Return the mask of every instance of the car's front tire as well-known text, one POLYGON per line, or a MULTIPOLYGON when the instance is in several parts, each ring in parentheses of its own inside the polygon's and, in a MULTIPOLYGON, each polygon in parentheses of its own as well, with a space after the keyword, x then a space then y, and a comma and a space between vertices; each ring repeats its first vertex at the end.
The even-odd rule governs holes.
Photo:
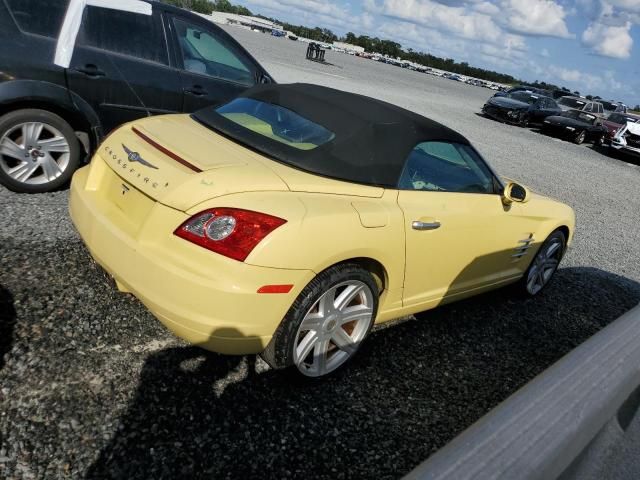
POLYGON ((581 131, 575 135, 574 139, 574 143, 578 145, 583 144, 586 139, 586 132, 583 130, 581 131))
POLYGON ((373 325, 377 313, 379 292, 377 284, 369 272, 356 264, 344 263, 332 267, 322 272, 309 283, 299 295, 285 316, 265 351, 261 354, 262 358, 274 368, 281 368, 293 366, 302 374, 308 377, 322 377, 336 370, 353 357, 373 325))
POLYGON ((566 248, 566 238, 564 233, 560 230, 556 230, 543 242, 527 270, 520 281, 516 285, 518 292, 525 296, 530 297, 538 295, 549 283, 557 270, 566 248))
POLYGON ((0 183, 11 190, 23 193, 40 193, 55 190, 68 183, 80 163, 81 151, 79 142, 72 127, 63 119, 57 115, 47 111, 38 109, 20 109, 0 117, 0 183))

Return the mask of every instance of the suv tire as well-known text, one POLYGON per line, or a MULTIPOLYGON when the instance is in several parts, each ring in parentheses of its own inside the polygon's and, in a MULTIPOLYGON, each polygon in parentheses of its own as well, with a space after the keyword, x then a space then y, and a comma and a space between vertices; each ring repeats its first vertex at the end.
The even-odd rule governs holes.
POLYGON ((40 193, 55 190, 67 184, 80 164, 81 148, 73 128, 61 117, 48 111, 39 109, 21 109, 6 114, 0 117, 0 183, 12 191, 23 193, 40 193))

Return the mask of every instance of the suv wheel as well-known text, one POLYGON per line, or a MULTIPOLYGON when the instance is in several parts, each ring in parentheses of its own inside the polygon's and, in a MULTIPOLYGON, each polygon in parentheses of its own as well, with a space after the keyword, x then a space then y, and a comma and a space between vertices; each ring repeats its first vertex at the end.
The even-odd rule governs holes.
POLYGON ((0 183, 13 191, 27 193, 39 193, 54 190, 68 183, 73 173, 79 167, 81 150, 74 131, 68 123, 59 116, 45 110, 33 109, 25 109, 12 112, 0 117, 0 183))

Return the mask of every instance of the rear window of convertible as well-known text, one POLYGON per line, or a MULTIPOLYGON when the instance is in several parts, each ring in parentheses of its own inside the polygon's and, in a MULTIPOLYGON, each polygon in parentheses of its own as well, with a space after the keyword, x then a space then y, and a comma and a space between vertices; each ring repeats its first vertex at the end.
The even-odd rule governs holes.
POLYGON ((336 135, 322 126, 307 119, 284 107, 249 98, 240 97, 216 109, 217 113, 234 123, 263 136, 294 148, 301 150, 311 150, 332 140, 336 135))

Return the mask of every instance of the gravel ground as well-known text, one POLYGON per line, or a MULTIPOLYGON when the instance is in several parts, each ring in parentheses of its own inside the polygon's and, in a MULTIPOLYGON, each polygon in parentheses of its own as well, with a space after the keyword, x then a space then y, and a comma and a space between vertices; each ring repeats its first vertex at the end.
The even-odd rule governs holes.
POLYGON ((324 478, 399 478, 551 363, 640 301, 640 245, 637 225, 640 208, 640 171, 636 166, 607 157, 587 147, 554 140, 528 130, 503 125, 476 115, 489 91, 328 51, 326 66, 303 60, 305 45, 242 30, 230 29, 280 81, 308 81, 373 95, 433 117, 467 135, 501 174, 519 179, 536 190, 561 199, 575 207, 579 222, 574 245, 549 289, 537 300, 518 300, 507 291, 498 291, 433 311, 429 321, 409 321, 373 333, 349 368, 322 382, 299 382, 251 357, 223 357, 188 346, 167 333, 134 297, 119 293, 90 258, 70 224, 66 210, 67 191, 29 196, 0 192, 0 478, 324 478))

